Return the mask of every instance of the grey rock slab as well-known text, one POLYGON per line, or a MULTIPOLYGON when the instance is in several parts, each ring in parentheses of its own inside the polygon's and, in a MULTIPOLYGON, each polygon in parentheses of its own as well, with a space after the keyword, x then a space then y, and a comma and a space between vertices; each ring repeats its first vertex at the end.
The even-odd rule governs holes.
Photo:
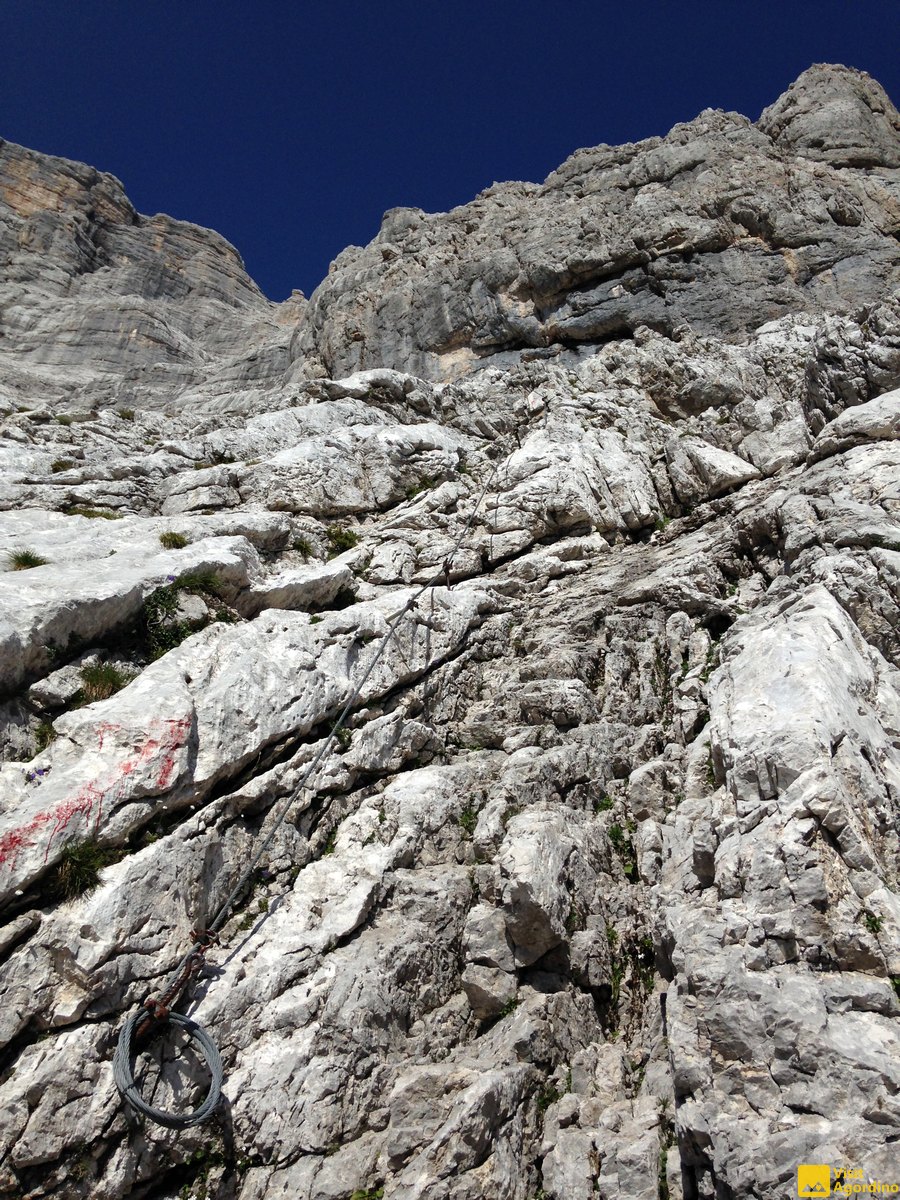
MULTIPOLYGON (((7 790, 4 804, 0 887, 5 896, 30 884, 58 859, 66 843, 78 837, 120 838, 161 811, 204 795, 222 775, 232 774, 269 743, 288 735, 307 732, 349 698, 375 648, 364 649, 356 637, 360 628, 383 632, 390 617, 400 613, 404 602, 393 595, 386 601, 336 613, 314 626, 306 614, 270 610, 245 626, 214 625, 149 667, 130 685, 110 699, 66 714, 55 722, 58 736, 34 765, 47 773, 31 781, 24 769, 7 764, 0 767, 7 790)), ((411 612, 364 687, 363 701, 414 677, 452 651, 471 624, 478 622, 484 593, 436 593, 427 612, 411 612)))

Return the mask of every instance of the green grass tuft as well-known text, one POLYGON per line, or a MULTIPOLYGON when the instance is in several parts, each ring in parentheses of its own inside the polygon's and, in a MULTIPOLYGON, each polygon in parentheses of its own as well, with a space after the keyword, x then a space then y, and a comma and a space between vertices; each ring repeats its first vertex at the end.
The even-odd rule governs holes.
POLYGON ((477 825, 478 817, 477 811, 471 807, 467 807, 460 812, 459 821, 459 825, 467 836, 472 836, 477 825))
POLYGON ((561 1097, 560 1093, 554 1085, 550 1084, 541 1089, 537 1096, 537 1105, 539 1112, 544 1113, 553 1104, 557 1102, 561 1097))
POLYGON ((130 682, 130 677, 112 663, 97 663, 82 667, 80 673, 83 685, 82 692, 85 701, 89 703, 106 699, 120 690, 130 682))
POLYGON ((190 625, 184 621, 175 621, 174 616, 179 606, 178 588, 173 585, 156 589, 145 598, 142 611, 143 632, 152 658, 158 658, 177 646, 193 631, 190 625))
POLYGON ((434 487, 436 482, 431 476, 425 475, 416 482, 408 487, 405 494, 407 499, 411 500, 422 493, 434 487))
POLYGON ((226 589, 225 583, 219 573, 212 569, 206 568, 200 568, 186 573, 179 578, 175 586, 180 590, 186 591, 194 594, 206 594, 216 597, 221 598, 226 589))
POLYGON ((619 824, 613 824, 608 828, 607 835, 614 851, 621 860, 624 873, 629 882, 637 882, 637 868, 636 857, 632 840, 626 833, 619 824))
POLYGON ((882 930, 883 921, 880 917, 866 910, 863 915, 863 922, 870 933, 876 935, 882 930))
POLYGON ((97 519, 115 520, 122 519, 122 514, 108 510, 104 510, 81 506, 68 506, 62 510, 65 515, 81 516, 86 518, 97 519))
POLYGON ((66 846, 50 880, 50 891, 60 899, 70 900, 93 890, 100 883, 99 872, 103 868, 121 856, 115 851, 99 847, 94 841, 88 840, 72 841, 66 846))
POLYGON ((126 407, 117 408, 117 414, 122 420, 131 421, 135 421, 135 410, 126 407))
POLYGON ((36 727, 34 736, 35 740, 35 756, 39 754, 48 747, 51 742, 56 739, 57 735, 52 722, 48 720, 43 720, 36 727))
POLYGON ((352 530, 344 528, 338 525, 330 525, 325 531, 330 550, 329 557, 333 557, 356 546, 359 541, 358 535, 352 530))
POLYGON ((52 461, 50 468, 52 473, 60 473, 66 471, 75 466, 75 461, 72 459, 64 458, 60 458, 52 461))
POLYGON ((7 556, 8 567, 12 570, 23 570, 38 567, 42 565, 47 565, 48 560, 42 557, 32 550, 25 548, 21 548, 10 551, 7 556))
POLYGON ((172 531, 165 531, 159 535, 159 541, 162 546, 167 549, 180 549, 184 548, 189 544, 189 540, 185 535, 172 531))

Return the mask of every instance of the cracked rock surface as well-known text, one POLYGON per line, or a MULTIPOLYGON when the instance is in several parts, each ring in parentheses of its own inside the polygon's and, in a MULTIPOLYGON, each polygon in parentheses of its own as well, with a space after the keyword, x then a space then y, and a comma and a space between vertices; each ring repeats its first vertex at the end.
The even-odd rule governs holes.
MULTIPOLYGON (((0 142, 0 366, 0 1197, 290 1200, 716 1200, 792 1193, 799 1162, 859 1163, 873 1179, 896 1181, 900 1103, 900 117, 875 80, 841 66, 814 66, 755 121, 710 110, 659 139, 578 151, 543 184, 500 184, 448 215, 394 209, 370 247, 346 249, 314 296, 270 305, 218 234, 136 211, 110 175, 0 142), (110 1060, 124 1016, 164 984, 288 803, 290 813, 179 1006, 213 1035, 225 1063, 224 1101, 209 1124, 177 1131, 137 1120, 115 1091, 110 1060), (342 731, 332 726, 365 677, 342 731)), ((147 1098, 182 1113, 198 1103, 208 1081, 191 1048, 167 1033, 141 1059, 147 1098)))

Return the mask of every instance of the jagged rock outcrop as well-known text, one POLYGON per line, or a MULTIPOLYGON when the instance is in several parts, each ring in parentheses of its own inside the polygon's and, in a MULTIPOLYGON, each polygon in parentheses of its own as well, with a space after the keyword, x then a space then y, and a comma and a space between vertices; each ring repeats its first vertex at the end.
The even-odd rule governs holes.
POLYGON ((791 311, 846 313, 879 300, 896 280, 900 257, 896 237, 900 222, 895 189, 881 168, 896 168, 900 116, 877 83, 843 67, 816 67, 805 73, 756 125, 741 115, 709 110, 663 137, 618 147, 602 146, 577 152, 542 184, 499 183, 447 215, 400 208, 386 214, 379 235, 369 247, 345 249, 316 293, 296 343, 304 356, 336 375, 371 367, 398 366, 431 379, 455 378, 487 358, 506 364, 514 351, 580 348, 585 352, 646 326, 672 336, 684 327, 730 340, 791 311))
MULTIPOLYGON (((784 1197, 801 1162, 833 1163, 897 1183, 900 996, 900 293, 900 126, 877 83, 842 66, 808 70, 757 122, 715 111, 637 146, 580 150, 543 185, 502 184, 449 215, 394 211, 371 247, 346 250, 311 300, 268 305, 216 234, 134 212, 117 182, 90 169, 0 143, 0 249, 5 257, 0 442, 0 904, 0 1197, 444 1200, 784 1197), (109 1059, 124 1015, 163 983, 290 800, 290 815, 183 1003, 222 1047, 226 1100, 210 1124, 178 1132, 135 1122, 114 1087, 109 1059), (375 664, 311 788, 302 783, 343 705, 375 664)), ((189 1051, 155 1048, 146 1085, 158 1104, 188 1107, 205 1080, 189 1051)))
MULTIPOLYGON (((88 408, 99 401, 124 405, 173 402, 181 392, 219 380, 219 391, 251 390, 253 382, 271 372, 282 371, 287 362, 287 336, 277 313, 246 274, 238 253, 217 233, 161 215, 147 218, 135 212, 117 179, 85 165, 41 155, 0 139, 0 254, 4 265, 2 291, 3 333, 0 356, 6 395, 42 406, 61 401, 88 408)), ((283 314, 297 313, 302 301, 285 304, 283 314)))

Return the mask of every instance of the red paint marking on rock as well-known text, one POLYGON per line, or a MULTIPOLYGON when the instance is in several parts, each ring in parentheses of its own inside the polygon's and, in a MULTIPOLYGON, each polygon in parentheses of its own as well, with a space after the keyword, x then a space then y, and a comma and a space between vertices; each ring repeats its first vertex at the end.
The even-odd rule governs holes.
MULTIPOLYGON (((163 729, 159 737, 148 737, 135 757, 127 759, 118 767, 112 779, 104 785, 93 782, 84 785, 75 793, 50 809, 39 813, 27 824, 0 836, 0 866, 14 867, 21 852, 33 844, 49 825, 50 833, 44 853, 44 862, 48 861, 54 838, 65 830, 77 818, 83 818, 87 824, 93 819, 95 834, 99 828, 105 799, 115 798, 129 776, 133 775, 138 766, 151 762, 161 750, 164 756, 154 785, 161 789, 170 785, 176 767, 177 751, 185 744, 192 722, 190 716, 153 723, 158 727, 162 723, 163 729)), ((101 750, 105 734, 121 731, 122 726, 105 723, 98 727, 98 741, 101 750)))

